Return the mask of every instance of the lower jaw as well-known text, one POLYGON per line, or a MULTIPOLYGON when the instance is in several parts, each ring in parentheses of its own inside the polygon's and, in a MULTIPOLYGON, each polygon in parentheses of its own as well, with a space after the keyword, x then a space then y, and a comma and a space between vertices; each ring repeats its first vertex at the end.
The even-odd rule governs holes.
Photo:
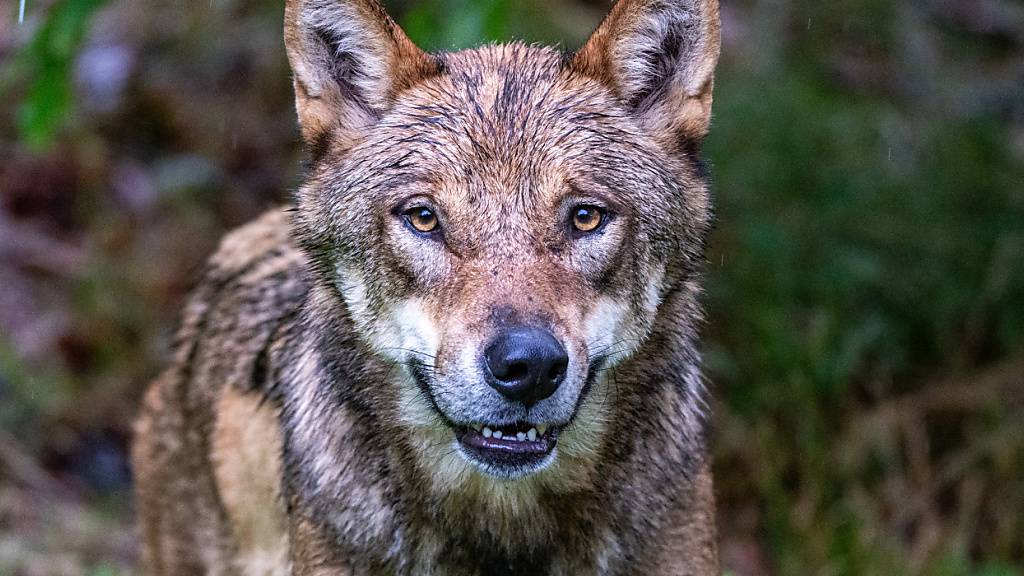
POLYGON ((556 449, 545 455, 533 458, 513 461, 488 458, 483 458, 477 453, 471 451, 464 445, 458 442, 458 450, 465 459, 480 471, 488 476, 504 480, 518 480, 537 473, 545 469, 554 461, 556 454, 556 449))

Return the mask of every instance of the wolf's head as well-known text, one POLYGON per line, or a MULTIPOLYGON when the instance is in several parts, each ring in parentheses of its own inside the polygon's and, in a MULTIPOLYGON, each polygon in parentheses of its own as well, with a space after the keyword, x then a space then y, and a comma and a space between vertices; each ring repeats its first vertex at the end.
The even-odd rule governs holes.
MULTIPOLYGON (((517 478, 548 473, 594 457, 614 411, 607 373, 642 349, 669 298, 695 298, 694 280, 710 218, 710 202, 698 151, 709 124, 714 70, 720 46, 717 0, 621 0, 583 48, 573 55, 521 44, 491 46, 450 54, 428 54, 417 48, 373 0, 289 0, 285 31, 302 131, 314 157, 309 179, 297 194, 297 230, 323 281, 342 303, 362 344, 398 368, 389 412, 426 467, 451 482, 470 477, 517 478)), ((687 332, 694 318, 670 318, 672 328, 687 332)))

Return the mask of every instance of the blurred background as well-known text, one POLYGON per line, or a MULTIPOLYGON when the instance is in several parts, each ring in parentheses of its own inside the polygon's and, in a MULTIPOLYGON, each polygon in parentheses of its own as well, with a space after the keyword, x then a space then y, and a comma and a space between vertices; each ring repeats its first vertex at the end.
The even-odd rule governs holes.
MULTIPOLYGON (((714 395, 714 448, 724 566, 732 575, 945 575, 1004 576, 1024 574, 1024 2, 1008 0, 722 0, 724 44, 716 91, 714 128, 705 148, 712 161, 719 220, 708 257, 706 360, 714 395)), ((166 360, 182 300, 221 234, 286 200, 300 177, 302 158, 281 31, 283 0, 134 1, 126 0, 29 0, 19 23, 19 0, 0 0, 0 576, 134 574, 135 549, 126 448, 139 395, 166 360)), ((432 50, 514 38, 577 47, 608 8, 607 0, 395 0, 386 3, 414 39, 432 50)))

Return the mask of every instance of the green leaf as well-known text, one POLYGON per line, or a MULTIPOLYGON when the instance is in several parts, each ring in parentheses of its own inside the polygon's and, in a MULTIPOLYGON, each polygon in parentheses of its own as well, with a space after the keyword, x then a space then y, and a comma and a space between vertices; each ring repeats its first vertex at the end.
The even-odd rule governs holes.
POLYGON ((105 4, 107 0, 62 0, 53 6, 35 37, 23 49, 17 58, 16 75, 29 84, 23 101, 17 107, 16 122, 20 135, 29 146, 38 150, 44 149, 51 145, 54 135, 66 124, 72 113, 73 89, 71 79, 75 57, 96 11, 105 4))

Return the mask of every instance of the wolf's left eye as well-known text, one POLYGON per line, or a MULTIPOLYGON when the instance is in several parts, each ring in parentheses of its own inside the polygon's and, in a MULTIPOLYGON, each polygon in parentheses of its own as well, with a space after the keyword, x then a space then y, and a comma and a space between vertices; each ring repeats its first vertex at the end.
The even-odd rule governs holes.
POLYGON ((588 205, 574 207, 572 214, 572 225, 576 231, 586 233, 595 231, 604 223, 606 216, 605 212, 601 209, 597 207, 588 205))
POLYGON ((405 212, 403 216, 406 221, 415 231, 426 234, 436 231, 439 227, 439 221, 437 216, 431 209, 424 207, 415 207, 405 212))

